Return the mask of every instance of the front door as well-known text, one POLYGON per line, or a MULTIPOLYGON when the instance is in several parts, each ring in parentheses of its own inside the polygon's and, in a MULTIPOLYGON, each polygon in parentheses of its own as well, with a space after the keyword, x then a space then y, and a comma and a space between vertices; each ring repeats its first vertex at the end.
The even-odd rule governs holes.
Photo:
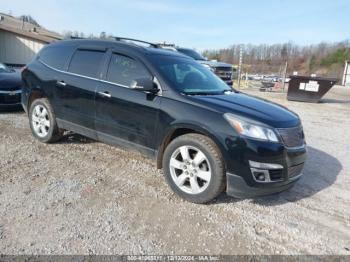
POLYGON ((152 75, 140 61, 134 58, 118 53, 112 53, 104 81, 99 85, 96 97, 96 122, 95 122, 98 138, 103 141, 114 143, 128 147, 136 147, 141 151, 148 154, 154 154, 155 145, 156 125, 158 121, 158 114, 161 97, 143 92, 131 89, 129 87, 132 81, 140 78, 147 77, 153 79, 152 75))

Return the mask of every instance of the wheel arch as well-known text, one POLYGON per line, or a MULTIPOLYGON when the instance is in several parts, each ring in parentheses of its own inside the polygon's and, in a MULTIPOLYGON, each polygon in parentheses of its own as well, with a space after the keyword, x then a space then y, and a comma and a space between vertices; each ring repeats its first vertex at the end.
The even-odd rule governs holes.
POLYGON ((27 66, 27 67, 22 73, 23 88, 22 89, 22 102, 23 106, 28 110, 25 111, 29 112, 30 105, 32 104, 34 100, 41 98, 48 98, 48 97, 44 89, 44 84, 42 80, 27 66))
POLYGON ((43 98, 47 98, 47 96, 42 89, 34 89, 32 90, 31 90, 28 96, 27 107, 29 109, 31 105, 36 99, 43 98))
POLYGON ((156 158, 157 169, 161 169, 162 167, 162 161, 165 149, 174 139, 182 135, 193 133, 201 134, 208 137, 213 140, 219 149, 222 156, 226 159, 223 146, 210 130, 204 127, 197 125, 193 124, 189 124, 183 123, 185 124, 177 124, 171 127, 168 131, 163 138, 161 143, 159 147, 158 148, 158 152, 156 158))

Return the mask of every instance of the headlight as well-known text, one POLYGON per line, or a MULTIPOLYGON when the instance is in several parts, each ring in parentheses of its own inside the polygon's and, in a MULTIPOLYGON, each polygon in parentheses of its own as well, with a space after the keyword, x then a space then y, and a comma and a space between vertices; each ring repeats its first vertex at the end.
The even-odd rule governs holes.
POLYGON ((274 130, 266 127, 253 124, 238 118, 228 113, 227 112, 224 116, 224 117, 235 130, 240 134, 244 136, 252 138, 257 139, 274 142, 279 142, 279 140, 274 130))

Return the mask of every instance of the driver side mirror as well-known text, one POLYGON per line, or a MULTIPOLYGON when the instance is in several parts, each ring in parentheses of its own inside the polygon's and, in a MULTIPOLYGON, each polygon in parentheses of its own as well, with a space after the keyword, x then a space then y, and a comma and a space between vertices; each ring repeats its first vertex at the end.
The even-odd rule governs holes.
POLYGON ((147 77, 143 77, 145 78, 139 78, 132 81, 129 86, 130 89, 152 93, 157 93, 159 90, 156 83, 151 79, 147 77))

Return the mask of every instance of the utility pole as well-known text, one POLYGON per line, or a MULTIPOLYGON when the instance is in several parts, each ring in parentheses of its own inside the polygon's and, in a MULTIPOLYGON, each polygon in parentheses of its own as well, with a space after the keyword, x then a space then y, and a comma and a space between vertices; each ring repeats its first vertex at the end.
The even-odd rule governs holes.
POLYGON ((239 62, 238 73, 238 90, 240 87, 241 79, 242 67, 242 63, 243 49, 241 44, 240 46, 239 62))
POLYGON ((287 74, 288 61, 286 60, 284 69, 282 81, 283 81, 283 93, 285 89, 286 74, 287 74))
POLYGON ((350 75, 350 61, 345 61, 344 73, 343 76, 342 85, 346 86, 345 85, 347 84, 348 78, 350 75))

